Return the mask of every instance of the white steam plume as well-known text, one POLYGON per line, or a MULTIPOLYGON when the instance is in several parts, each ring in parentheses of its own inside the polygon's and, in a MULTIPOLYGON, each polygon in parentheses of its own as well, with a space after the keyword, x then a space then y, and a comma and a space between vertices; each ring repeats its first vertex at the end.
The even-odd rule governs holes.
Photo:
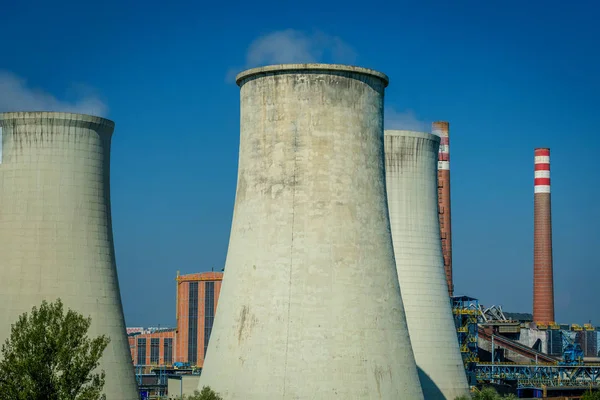
POLYGON ((79 99, 74 102, 67 102, 59 100, 51 94, 28 86, 26 80, 8 71, 0 70, 0 112, 25 111, 44 111, 67 112, 86 114, 98 116, 106 116, 108 109, 105 103, 91 93, 89 88, 81 85, 75 87, 76 92, 80 94, 79 99))
POLYGON ((227 80, 232 81, 237 73, 244 69, 273 64, 296 63, 309 63, 324 62, 350 64, 355 62, 357 55, 353 48, 338 37, 318 31, 309 34, 305 32, 292 29, 279 30, 257 38, 250 44, 246 56, 246 62, 244 67, 230 69, 227 75, 227 80))
POLYGON ((396 111, 393 107, 386 107, 384 115, 384 128, 394 130, 406 130, 431 133, 431 123, 426 122, 419 119, 411 109, 400 112, 396 111))

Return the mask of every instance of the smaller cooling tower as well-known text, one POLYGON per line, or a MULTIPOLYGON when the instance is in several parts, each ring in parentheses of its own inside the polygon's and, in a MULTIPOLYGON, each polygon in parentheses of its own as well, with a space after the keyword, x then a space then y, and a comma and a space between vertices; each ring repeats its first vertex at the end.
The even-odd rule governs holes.
POLYGON ((467 395, 469 391, 459 347, 449 299, 439 234, 437 183, 437 166, 440 138, 432 134, 408 131, 386 130, 384 140, 386 177, 388 204, 397 271, 409 330, 425 400, 452 400, 461 395, 467 395))
POLYGON ((60 297, 64 305, 92 319, 89 337, 106 334, 111 340, 100 361, 100 366, 106 373, 104 392, 109 400, 133 400, 139 398, 124 323, 115 259, 111 216, 109 178, 111 137, 114 129, 114 122, 104 119, 80 114, 40 112, 0 113, 0 285, 0 343, 9 336, 11 324, 17 321, 19 315, 41 304, 42 300, 52 302, 60 297))

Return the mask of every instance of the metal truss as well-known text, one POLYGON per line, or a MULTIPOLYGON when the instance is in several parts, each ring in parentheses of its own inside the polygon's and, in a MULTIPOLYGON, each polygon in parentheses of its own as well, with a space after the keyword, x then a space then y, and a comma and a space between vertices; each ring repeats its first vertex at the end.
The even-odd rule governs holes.
POLYGON ((529 365, 506 363, 477 363, 475 367, 475 375, 478 382, 516 381, 519 388, 562 387, 600 387, 600 364, 589 365, 564 366, 549 364, 533 364, 529 365))

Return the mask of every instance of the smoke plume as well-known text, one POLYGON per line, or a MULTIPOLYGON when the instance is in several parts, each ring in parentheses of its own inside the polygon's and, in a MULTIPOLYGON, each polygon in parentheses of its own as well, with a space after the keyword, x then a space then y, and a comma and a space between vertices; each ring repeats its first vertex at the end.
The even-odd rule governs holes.
POLYGON ((91 89, 87 88, 81 84, 74 87, 75 92, 79 95, 77 101, 73 102, 61 101, 51 94, 29 86, 26 80, 8 71, 0 70, 0 112, 23 111, 42 111, 69 112, 86 114, 98 116, 106 116, 108 109, 105 103, 91 93, 91 89))
POLYGON ((384 128, 394 130, 405 130, 431 133, 431 123, 426 122, 419 119, 411 109, 400 112, 396 111, 393 107, 386 107, 384 115, 384 128))
POLYGON ((279 30, 257 38, 251 42, 246 55, 246 62, 244 66, 230 69, 227 75, 227 81, 233 81, 236 74, 245 69, 272 64, 297 63, 312 63, 321 62, 351 64, 355 62, 357 55, 354 49, 337 36, 332 36, 319 31, 308 33, 292 29, 279 30))

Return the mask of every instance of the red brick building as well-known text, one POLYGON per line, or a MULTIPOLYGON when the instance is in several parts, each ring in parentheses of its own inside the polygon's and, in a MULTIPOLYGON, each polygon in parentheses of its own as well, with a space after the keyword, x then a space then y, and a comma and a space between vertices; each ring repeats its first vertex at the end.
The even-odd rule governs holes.
POLYGON ((206 272, 186 275, 177 275, 177 287, 176 316, 177 324, 176 329, 167 329, 149 333, 140 333, 138 327, 129 334, 129 342, 133 365, 171 365, 175 362, 188 363, 192 366, 202 367, 213 324, 223 277, 223 272, 206 272))
POLYGON ((175 360, 175 356, 174 352, 176 347, 176 330, 172 328, 149 333, 133 333, 128 336, 132 359, 134 365, 171 365, 175 360))
POLYGON ((217 271, 177 276, 177 340, 176 361, 188 362, 193 366, 202 367, 212 328, 223 277, 223 273, 217 271))

